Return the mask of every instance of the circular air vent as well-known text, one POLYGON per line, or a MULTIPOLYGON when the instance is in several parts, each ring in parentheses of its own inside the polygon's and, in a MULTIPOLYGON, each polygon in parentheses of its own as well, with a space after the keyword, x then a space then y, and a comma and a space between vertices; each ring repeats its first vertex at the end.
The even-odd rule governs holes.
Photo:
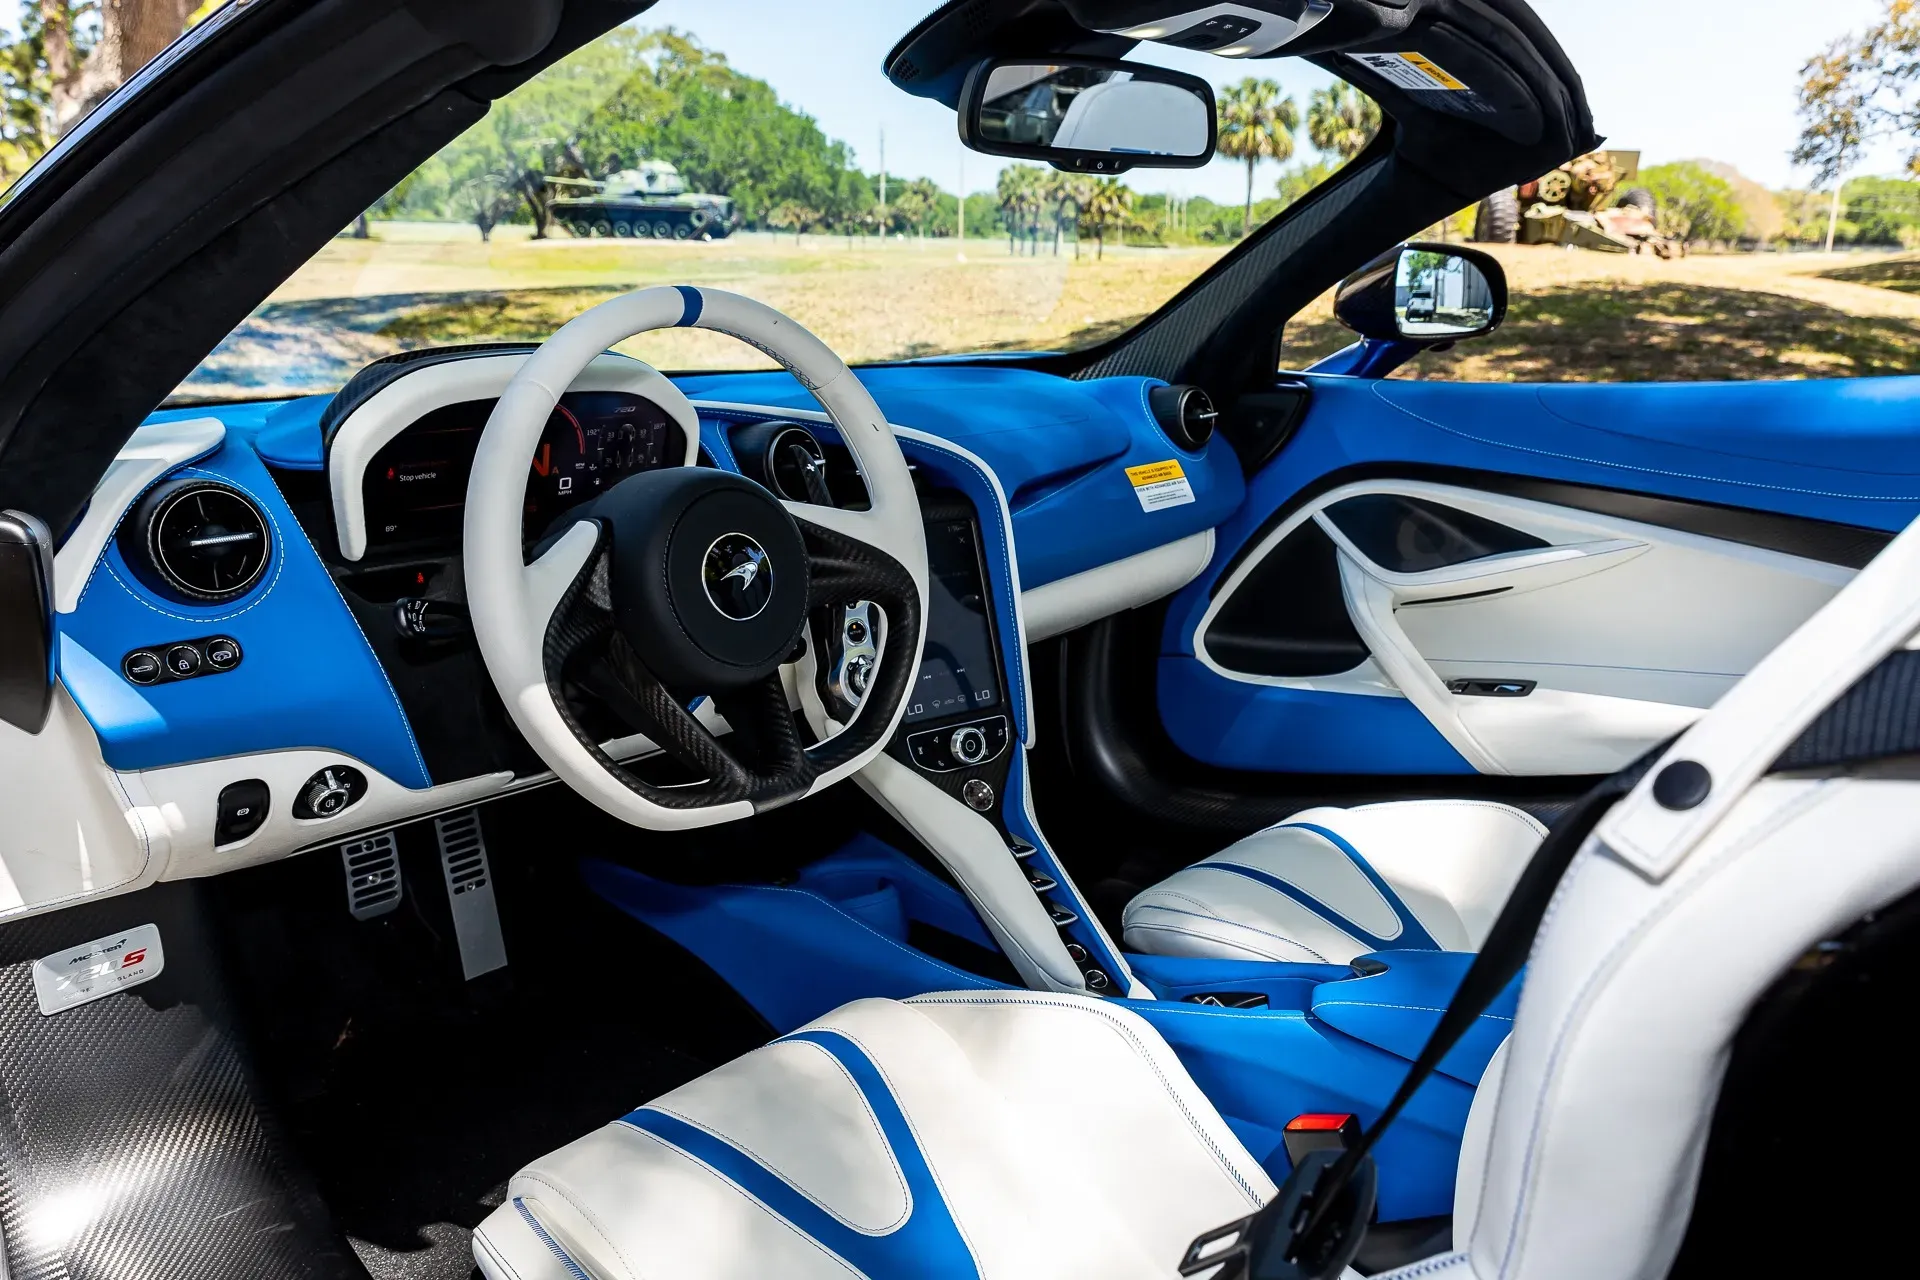
POLYGON ((1148 397, 1154 415, 1168 435, 1175 443, 1191 451, 1201 450, 1211 438, 1218 416, 1210 396, 1200 387, 1188 385, 1174 385, 1153 388, 1148 397))
POLYGON ((764 469, 771 487, 783 497, 796 502, 814 502, 827 492, 825 452, 818 440, 805 428, 789 425, 778 431, 768 442, 764 462, 764 469))
POLYGON ((248 498, 226 485, 203 481, 186 481, 157 487, 142 502, 134 526, 142 531, 146 565, 170 591, 192 602, 217 603, 241 596, 258 581, 270 561, 272 546, 269 525, 264 513, 248 498))

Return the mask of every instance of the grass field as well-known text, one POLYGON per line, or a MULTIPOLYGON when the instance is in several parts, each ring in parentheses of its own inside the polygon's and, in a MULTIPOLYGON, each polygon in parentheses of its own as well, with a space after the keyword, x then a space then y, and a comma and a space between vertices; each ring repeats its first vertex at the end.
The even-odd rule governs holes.
MULTIPOLYGON (((417 346, 489 339, 538 340, 584 309, 620 291, 653 284, 694 283, 745 292, 793 315, 854 363, 951 352, 1072 347, 1117 333, 1164 302, 1225 251, 1110 247, 1010 255, 1005 241, 969 240, 962 255, 951 241, 876 241, 747 234, 712 243, 527 238, 525 229, 505 228, 486 244, 469 227, 378 223, 372 240, 336 239, 292 278, 182 388, 186 396, 272 395, 330 388, 371 358, 417 346)), ((1506 326, 1491 338, 1422 358, 1400 375, 1498 380, 1733 379, 1906 373, 1920 370, 1920 257, 1850 254, 1698 256, 1675 262, 1544 248, 1502 247, 1514 298, 1506 326)), ((623 349, 668 369, 765 367, 761 354, 718 334, 673 330, 644 336, 623 349)), ((1283 355, 1287 367, 1301 367, 1351 341, 1322 297, 1290 325, 1283 355)))

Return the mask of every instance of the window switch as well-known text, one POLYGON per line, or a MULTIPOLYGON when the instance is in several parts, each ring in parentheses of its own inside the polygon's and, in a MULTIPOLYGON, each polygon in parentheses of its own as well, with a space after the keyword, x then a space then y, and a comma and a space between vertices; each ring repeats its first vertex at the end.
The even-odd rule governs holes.
POLYGON ((216 847, 237 843, 255 833, 264 822, 269 812, 270 792, 267 784, 258 778, 233 783, 223 788, 218 797, 214 841, 216 847))

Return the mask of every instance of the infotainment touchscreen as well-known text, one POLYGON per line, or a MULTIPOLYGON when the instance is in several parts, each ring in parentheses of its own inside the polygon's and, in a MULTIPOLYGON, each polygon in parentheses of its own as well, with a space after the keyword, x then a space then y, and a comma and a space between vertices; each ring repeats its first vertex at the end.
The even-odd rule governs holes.
POLYGON ((926 526, 930 580, 926 640, 916 689, 910 698, 905 723, 912 723, 974 711, 999 710, 1003 699, 992 621, 976 525, 972 519, 934 520, 926 526))

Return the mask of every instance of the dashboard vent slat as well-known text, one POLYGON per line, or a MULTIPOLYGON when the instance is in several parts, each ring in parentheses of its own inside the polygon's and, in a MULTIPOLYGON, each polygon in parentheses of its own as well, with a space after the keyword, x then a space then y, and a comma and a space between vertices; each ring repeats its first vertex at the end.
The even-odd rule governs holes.
POLYGON ((135 517, 148 570, 169 593, 190 603, 221 603, 242 596, 259 582, 274 553, 268 517, 251 499, 229 486, 209 481, 184 481, 157 487, 142 501, 135 517))

